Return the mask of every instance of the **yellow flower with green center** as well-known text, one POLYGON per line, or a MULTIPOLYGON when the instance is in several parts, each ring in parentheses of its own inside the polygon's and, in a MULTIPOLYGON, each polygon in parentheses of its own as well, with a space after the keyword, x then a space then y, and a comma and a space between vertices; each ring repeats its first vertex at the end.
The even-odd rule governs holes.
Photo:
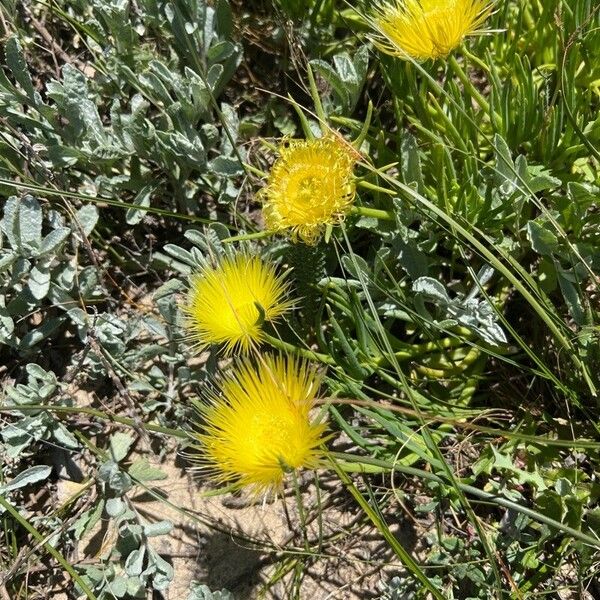
POLYGON ((254 343, 260 342, 263 338, 263 321, 274 321, 291 308, 292 304, 287 298, 288 285, 283 277, 277 275, 274 266, 264 262, 259 258, 242 253, 235 256, 221 259, 216 266, 207 265, 198 272, 191 275, 187 299, 184 309, 187 319, 187 325, 193 339, 202 347, 211 344, 223 344, 228 354, 238 349, 246 353, 254 343))
POLYGON ((193 435, 199 443, 196 447, 200 453, 200 464, 218 483, 232 483, 237 487, 248 487, 257 494, 278 490, 282 486, 286 473, 292 470, 304 468, 312 469, 318 466, 321 456, 320 446, 324 441, 325 424, 311 421, 310 413, 315 404, 321 379, 314 368, 305 362, 290 357, 265 355, 260 357, 255 366, 247 358, 239 361, 232 372, 226 375, 220 387, 220 394, 211 395, 208 403, 199 407, 204 423, 203 432, 193 435))
POLYGON ((351 207, 355 196, 355 187, 353 171, 358 155, 350 145, 333 136, 312 140, 289 140, 279 148, 279 157, 272 167, 266 186, 259 194, 263 204, 263 213, 266 229, 273 231, 290 231, 293 240, 300 239, 308 244, 316 243, 326 225, 338 223, 351 207))
POLYGON ((373 24, 379 35, 375 42, 379 49, 388 54, 402 58, 412 58, 416 60, 436 59, 448 56, 452 50, 459 46, 466 36, 478 33, 481 27, 492 11, 493 6, 491 0, 382 0, 376 7, 373 14, 373 24))

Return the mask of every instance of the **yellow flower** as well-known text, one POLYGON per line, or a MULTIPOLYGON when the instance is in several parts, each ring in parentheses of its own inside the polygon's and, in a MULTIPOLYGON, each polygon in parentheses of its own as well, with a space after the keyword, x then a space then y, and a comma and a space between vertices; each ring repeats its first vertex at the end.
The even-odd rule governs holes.
POLYGON ((264 262, 259 258, 242 253, 235 256, 221 259, 216 266, 207 265, 198 272, 191 275, 187 300, 184 308, 187 318, 187 325, 193 339, 202 347, 211 344, 224 344, 226 353, 230 353, 236 349, 247 352, 253 343, 259 343, 263 339, 262 321, 274 321, 291 308, 292 304, 286 297, 288 286, 283 277, 277 275, 273 266, 264 262))
POLYGON ((273 164, 266 187, 258 194, 263 203, 263 212, 266 228, 272 231, 290 230, 293 240, 300 239, 308 244, 315 244, 326 225, 338 223, 351 206, 355 195, 355 184, 353 178, 353 168, 358 156, 351 146, 332 135, 324 138, 312 140, 290 140, 280 147, 278 160, 273 164))
POLYGON ((385 53, 402 58, 411 57, 416 60, 435 59, 445 57, 462 42, 466 36, 478 33, 480 28, 491 13, 493 8, 491 0, 381 0, 375 9, 373 16, 373 22, 380 38, 374 42, 385 53))
POLYGON ((200 463, 219 483, 233 483, 237 487, 248 487, 257 494, 275 491, 281 487, 286 473, 293 469, 318 467, 321 454, 319 447, 324 441, 325 424, 312 422, 309 414, 314 405, 321 378, 313 367, 302 361, 287 357, 264 355, 255 367, 247 358, 239 360, 232 372, 224 377, 220 395, 212 394, 208 404, 199 407, 204 420, 204 431, 193 435, 199 443, 196 447, 200 452, 200 463))

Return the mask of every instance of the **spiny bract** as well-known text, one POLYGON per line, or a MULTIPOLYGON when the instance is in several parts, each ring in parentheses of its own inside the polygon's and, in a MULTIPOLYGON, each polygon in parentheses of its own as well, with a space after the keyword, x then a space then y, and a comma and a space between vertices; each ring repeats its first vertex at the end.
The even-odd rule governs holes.
POLYGON ((338 223, 351 206, 355 195, 353 168, 358 156, 350 145, 332 135, 321 139, 307 140, 289 140, 279 148, 279 157, 272 167, 266 187, 258 194, 263 203, 263 214, 267 229, 274 231, 291 230, 292 239, 300 239, 308 244, 316 243, 326 225, 338 223))
POLYGON ((230 353, 237 349, 247 353, 253 343, 259 343, 263 339, 262 321, 274 321, 288 310, 292 304, 286 297, 288 287, 283 277, 277 275, 274 266, 264 262, 259 258, 242 253, 235 256, 222 258, 216 266, 206 266, 191 276, 187 301, 184 308, 187 316, 187 325, 193 339, 202 347, 211 344, 224 344, 226 353, 230 353))
POLYGON ((196 435, 199 445, 201 466, 210 472, 215 480, 222 483, 232 482, 238 487, 248 486, 256 494, 275 491, 281 487, 286 473, 292 469, 317 467, 321 456, 319 447, 324 441, 325 424, 312 422, 309 414, 314 405, 321 379, 313 366, 290 357, 263 355, 255 366, 246 358, 239 361, 232 372, 225 377, 221 385, 221 395, 211 395, 209 403, 200 408, 204 421, 204 432, 196 435))
POLYGON ((378 34, 375 44, 385 53, 402 58, 410 57, 416 60, 436 59, 445 57, 461 43, 466 36, 476 34, 492 11, 492 3, 488 0, 383 0, 377 4, 373 14, 373 24, 378 34))

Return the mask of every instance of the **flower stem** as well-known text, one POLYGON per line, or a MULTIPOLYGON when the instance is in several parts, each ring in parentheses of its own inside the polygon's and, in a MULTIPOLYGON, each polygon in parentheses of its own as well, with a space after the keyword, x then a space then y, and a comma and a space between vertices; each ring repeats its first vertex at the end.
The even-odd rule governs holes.
POLYGON ((335 360, 330 356, 326 354, 316 352, 308 349, 300 348, 292 344, 270 335, 266 333, 263 333, 263 339, 275 348, 287 353, 291 353, 312 360, 316 360, 328 365, 336 365, 335 360))
POLYGON ((356 215, 367 217, 375 218, 380 220, 395 221, 395 216, 393 212, 384 210, 361 206, 355 206, 351 208, 350 213, 356 215))
POLYGON ((238 235, 226 238, 220 241, 224 243, 230 243, 240 241, 252 240, 256 239, 260 239, 272 236, 277 232, 274 231, 259 231, 259 232, 243 234, 238 235))

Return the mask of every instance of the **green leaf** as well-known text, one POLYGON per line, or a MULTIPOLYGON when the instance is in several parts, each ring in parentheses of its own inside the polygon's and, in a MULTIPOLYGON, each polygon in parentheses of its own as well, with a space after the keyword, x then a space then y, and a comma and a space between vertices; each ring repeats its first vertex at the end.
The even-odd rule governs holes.
POLYGON ((42 256, 46 254, 55 253, 71 233, 71 229, 66 227, 60 227, 53 230, 44 237, 39 249, 38 256, 42 256))
MULTIPOLYGON (((152 194, 156 188, 156 184, 148 184, 140 190, 133 200, 132 204, 142 207, 146 207, 150 206, 150 199, 152 194)), ((126 211, 126 222, 131 225, 135 225, 139 223, 145 215, 146 211, 131 208, 126 211)))
POLYGON ((35 91, 23 52, 22 48, 17 36, 13 35, 5 42, 5 54, 6 62, 12 74, 31 100, 36 104, 36 95, 35 91))
POLYGON ((109 446, 111 455, 114 461, 118 463, 125 458, 134 441, 133 437, 127 433, 123 432, 116 432, 111 436, 109 446))
POLYGON ((76 213, 75 218, 76 224, 74 224, 74 230, 79 231, 79 225, 86 236, 90 235, 97 223, 99 216, 97 207, 92 204, 87 204, 80 208, 76 213))
POLYGON ((553 232, 548 227, 544 227, 535 221, 529 221, 527 224, 527 236, 532 246, 533 250, 539 254, 547 256, 551 256, 558 248, 559 243, 557 238, 553 232))
POLYGON ((142 482, 158 480, 163 480, 167 478, 167 474, 158 468, 151 465, 147 459, 142 458, 135 461, 128 469, 129 475, 135 480, 142 482))
POLYGON ((4 485, 0 485, 0 493, 5 494, 8 492, 13 491, 34 483, 47 479, 53 469, 49 466, 45 465, 36 465, 25 470, 16 475, 11 481, 4 485))
POLYGON ((26 252, 30 252, 39 248, 42 240, 41 234, 42 230, 42 210, 38 201, 33 196, 27 195, 22 198, 18 198, 14 196, 8 199, 5 206, 4 216, 1 223, 2 229, 14 249, 19 249, 26 252))
POLYGON ((144 534, 148 537, 154 537, 168 534, 173 528, 173 523, 168 520, 162 520, 157 522, 145 525, 143 527, 144 534))

